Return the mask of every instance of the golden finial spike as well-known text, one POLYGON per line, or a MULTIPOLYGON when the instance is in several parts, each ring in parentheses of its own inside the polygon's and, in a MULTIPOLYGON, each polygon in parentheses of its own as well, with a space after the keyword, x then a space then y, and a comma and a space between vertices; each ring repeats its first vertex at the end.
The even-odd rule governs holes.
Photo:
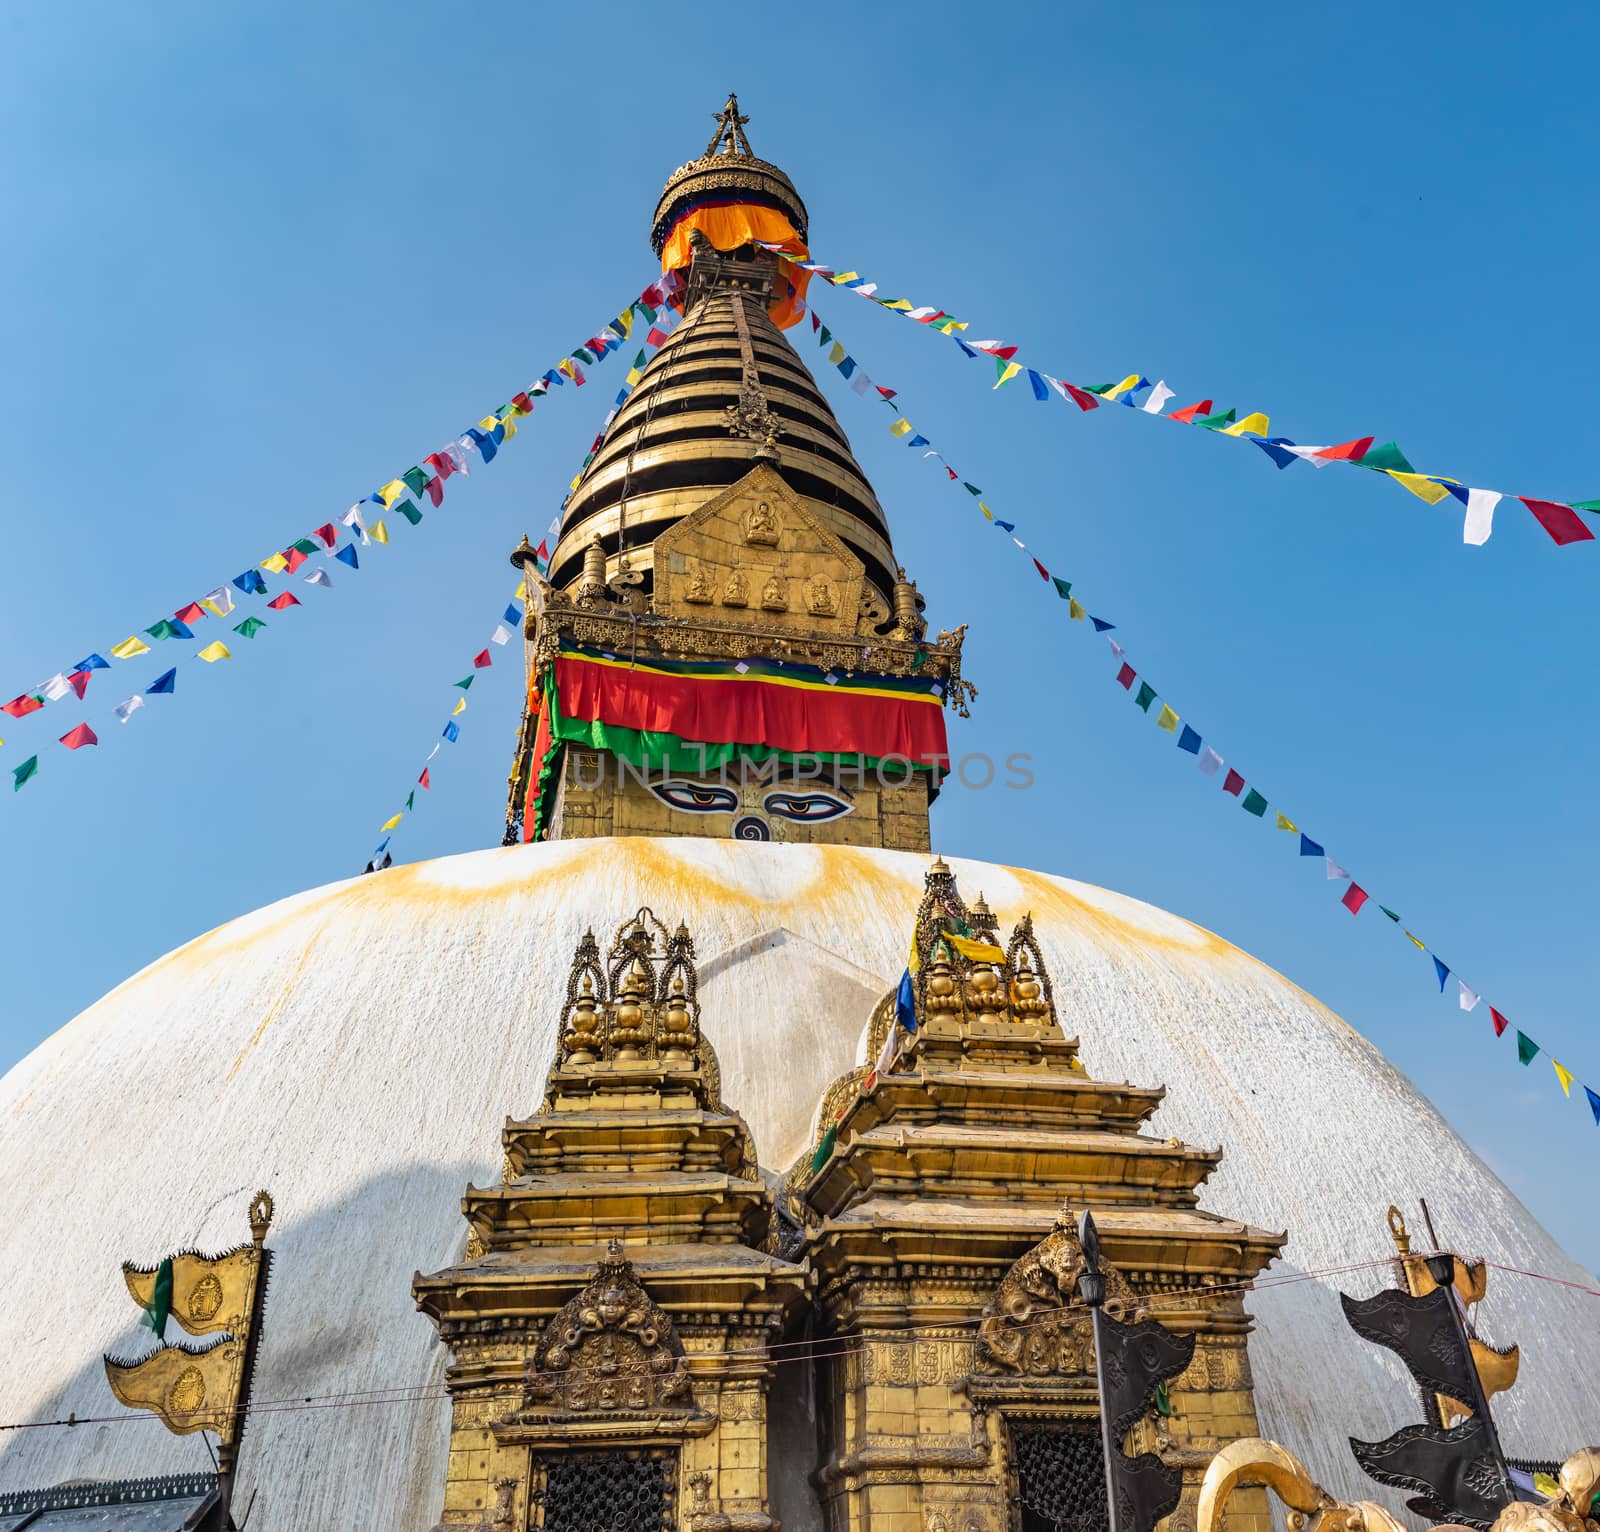
POLYGON ((707 156, 719 153, 742 154, 753 158, 748 139, 743 130, 749 120, 748 116, 740 114, 736 94, 731 91, 721 112, 712 115, 718 126, 706 152, 707 156))

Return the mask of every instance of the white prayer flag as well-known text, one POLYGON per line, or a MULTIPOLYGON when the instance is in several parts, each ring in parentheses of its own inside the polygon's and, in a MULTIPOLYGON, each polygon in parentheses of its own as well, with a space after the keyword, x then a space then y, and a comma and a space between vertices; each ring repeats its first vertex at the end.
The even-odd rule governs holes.
POLYGON ((430 761, 438 752, 440 748, 440 744, 436 743, 433 748, 425 759, 425 761, 430 761))
POLYGON ((1325 857, 1327 871, 1326 875, 1328 880, 1346 880, 1352 878, 1350 872, 1330 857, 1325 857))
POLYGON ((359 532, 363 546, 370 546, 370 539, 358 504, 351 507, 340 520, 342 525, 359 532))
POLYGON ((55 701, 60 700, 70 694, 71 686, 65 675, 61 673, 57 673, 46 681, 39 689, 40 693, 49 701, 55 701))
POLYGON ((1174 397, 1174 393, 1163 380, 1157 382, 1150 396, 1140 408, 1145 412, 1156 414, 1160 414, 1169 400, 1174 397))
POLYGON ((1469 1012, 1473 1010, 1481 997, 1463 982, 1458 979, 1460 993, 1459 1000, 1460 1008, 1464 1011, 1469 1012))
POLYGON ((1125 650, 1117 641, 1108 637, 1108 642, 1114 655, 1120 661, 1125 658, 1125 650))
POLYGON ((1477 489, 1469 489, 1463 531, 1463 540, 1466 545, 1480 546, 1486 542, 1491 534, 1494 509, 1502 497, 1499 492, 1477 489))
POLYGON ((470 477, 470 471, 467 460, 468 450, 474 446, 470 437, 454 441, 440 451, 449 458, 457 472, 470 477))
POLYGON ((314 570, 305 577, 305 583, 315 586, 331 587, 332 582, 326 570, 319 568, 314 570))
POLYGON ((874 1067, 874 1072, 880 1075, 888 1072, 898 1052, 899 1036, 902 1029, 897 1018, 890 1022, 884 1043, 874 1067))
POLYGON ((1327 446, 1307 445, 1294 445, 1286 443, 1279 443, 1280 448, 1318 468, 1324 468, 1333 460, 1316 455, 1327 450, 1327 446))
POLYGON ((853 392, 860 396, 865 396, 872 385, 872 380, 864 371, 858 367, 850 385, 853 392))
POLYGON ((1224 764, 1223 758, 1213 749, 1206 746, 1202 751, 1197 761, 1198 769, 1204 774, 1210 776, 1216 775, 1224 764))
POLYGON ((120 722, 124 724, 128 721, 134 712, 146 705, 143 695, 135 694, 116 706, 114 712, 120 722))
POLYGON ((510 630, 503 624, 497 624, 491 638, 491 642, 500 645, 506 644, 511 636, 510 630))
POLYGON ((219 616, 226 616, 232 612, 234 604, 228 586, 222 585, 208 592, 200 598, 200 603, 206 606, 219 616))

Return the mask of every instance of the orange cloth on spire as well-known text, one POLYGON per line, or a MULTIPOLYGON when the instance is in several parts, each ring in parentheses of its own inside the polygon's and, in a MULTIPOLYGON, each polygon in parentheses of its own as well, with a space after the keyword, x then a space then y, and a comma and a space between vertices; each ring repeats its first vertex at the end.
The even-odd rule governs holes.
MULTIPOLYGON (((662 252, 662 271, 686 271, 690 262, 690 233, 698 228, 718 251, 730 251, 757 241, 787 244, 789 253, 808 260, 809 253, 787 217, 778 210, 756 204, 735 202, 721 205, 704 205, 691 209, 674 224, 662 252)), ((780 258, 779 271, 780 290, 786 282, 793 291, 780 291, 768 310, 779 328, 792 327, 804 313, 804 296, 811 274, 780 258)))

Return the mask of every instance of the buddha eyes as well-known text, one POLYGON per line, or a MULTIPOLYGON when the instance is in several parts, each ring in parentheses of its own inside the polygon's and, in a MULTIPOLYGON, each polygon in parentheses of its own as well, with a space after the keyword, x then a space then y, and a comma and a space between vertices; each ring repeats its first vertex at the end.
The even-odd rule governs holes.
POLYGON ((694 813, 724 813, 733 811, 739 806, 738 794, 732 789, 724 786, 699 784, 683 780, 671 780, 651 785, 651 790, 673 809, 694 813))
POLYGON ((797 822, 823 822, 852 812, 853 805, 824 792, 800 793, 780 790, 768 793, 763 800, 763 806, 768 813, 797 822))

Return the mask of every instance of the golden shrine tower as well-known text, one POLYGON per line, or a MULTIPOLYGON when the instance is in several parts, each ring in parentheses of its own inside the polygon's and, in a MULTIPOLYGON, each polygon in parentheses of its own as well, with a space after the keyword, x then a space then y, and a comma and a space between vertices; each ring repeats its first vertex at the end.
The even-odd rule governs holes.
MULTIPOLYGON (((1105 1523, 1106 1493, 1089 1319, 1074 1295, 1083 1260, 1069 1210, 1092 1206, 1101 1222, 1113 1311, 1160 1319, 1198 1344, 1169 1396, 1118 1421, 1115 1439, 1180 1471, 1188 1528, 1202 1470, 1217 1446, 1256 1429, 1241 1285, 1273 1259, 1283 1238, 1198 1211, 1197 1191, 1221 1155, 1139 1132, 1165 1092, 1092 1079, 1063 1020, 1028 916, 1006 938, 983 900, 967 904, 944 863, 934 862, 920 908, 904 915, 912 962, 903 985, 863 1017, 866 1062, 834 1081, 795 1079, 818 1099, 812 1143, 792 1167, 764 1167, 701 1024, 692 911, 640 909, 618 888, 614 933, 551 932, 577 947, 566 991, 545 996, 559 1038, 541 1106, 505 1124, 501 1183, 467 1190, 468 1259, 413 1285, 454 1359, 445 1528, 726 1532, 988 1532, 1105 1523)), ((924 851, 945 752, 943 707, 965 705, 960 630, 928 640, 917 590, 896 564, 884 513, 783 327, 801 313, 805 274, 760 242, 804 252, 806 209, 785 174, 752 154, 732 97, 706 154, 672 174, 652 230, 682 318, 611 421, 571 493, 546 578, 526 540, 513 559, 529 576, 530 703, 511 789, 523 839, 709 834, 924 851)), ((1241 1491, 1228 1512, 1236 1532, 1269 1532, 1262 1491, 1241 1491)))
POLYGON ((707 152, 671 175, 656 210, 652 238, 683 319, 644 370, 572 487, 545 579, 526 540, 512 560, 529 575, 533 684, 511 788, 511 828, 525 840, 641 834, 733 835, 750 840, 821 841, 909 850, 929 849, 928 808, 948 764, 942 708, 964 709, 972 689, 961 679, 961 629, 927 641, 922 599, 896 563, 886 518, 841 429, 782 327, 799 319, 806 274, 753 240, 804 250, 806 209, 785 173, 753 155, 731 97, 707 152))

